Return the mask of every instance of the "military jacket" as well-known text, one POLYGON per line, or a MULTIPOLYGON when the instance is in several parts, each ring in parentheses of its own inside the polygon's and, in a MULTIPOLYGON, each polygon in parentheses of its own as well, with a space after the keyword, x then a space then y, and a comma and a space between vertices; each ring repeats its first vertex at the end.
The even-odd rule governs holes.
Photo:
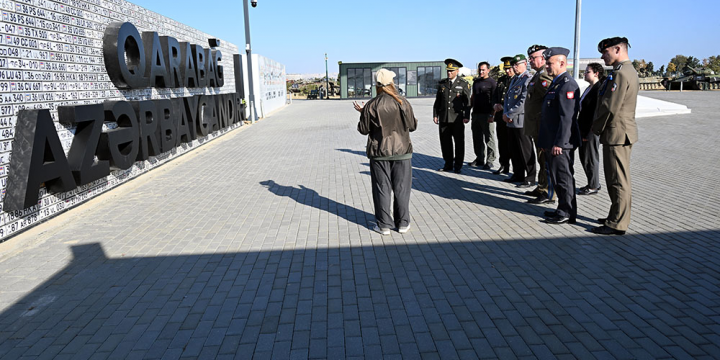
POLYGON ((575 80, 566 72, 557 77, 550 86, 543 100, 541 108, 541 116, 538 141, 537 146, 544 149, 550 149, 554 146, 569 150, 579 147, 582 141, 577 121, 579 109, 580 93, 579 87, 575 80))
POLYGON ((463 78, 457 77, 453 83, 447 78, 440 81, 435 101, 433 107, 433 117, 438 117, 439 122, 453 123, 457 121, 462 121, 470 118, 470 101, 471 93, 469 83, 463 78))
POLYGON ((524 106, 527 95, 527 87, 531 79, 529 72, 527 70, 521 74, 515 76, 512 80, 506 94, 503 114, 514 121, 507 123, 507 127, 512 128, 523 128, 524 124, 524 106))
POLYGON ((600 87, 598 94, 598 102, 593 122, 592 130, 595 134, 600 136, 600 143, 606 145, 628 145, 637 142, 638 134, 635 116, 639 86, 638 74, 628 59, 614 66, 614 72, 608 76, 600 87))
POLYGON ((552 82, 553 78, 549 75, 545 69, 544 69, 535 73, 528 85, 527 98, 525 102, 525 118, 524 133, 537 141, 539 132, 541 113, 544 98, 552 82))
POLYGON ((507 90, 513 77, 507 75, 503 75, 498 78, 497 82, 497 86, 494 95, 494 104, 504 104, 504 100, 506 95, 507 90))

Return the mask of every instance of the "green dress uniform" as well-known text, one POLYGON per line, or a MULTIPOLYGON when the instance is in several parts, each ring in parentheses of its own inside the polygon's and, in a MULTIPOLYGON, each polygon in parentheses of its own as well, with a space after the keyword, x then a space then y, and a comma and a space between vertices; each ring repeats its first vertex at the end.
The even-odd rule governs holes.
POLYGON ((639 86, 638 74, 628 59, 615 65, 613 73, 608 76, 600 88, 597 107, 593 121, 592 132, 600 136, 600 142, 603 146, 603 161, 606 183, 611 201, 611 207, 603 225, 620 232, 625 232, 629 226, 631 211, 631 190, 630 161, 632 145, 639 140, 635 116, 639 86))
POLYGON ((525 134, 531 137, 536 146, 537 158, 539 169, 537 188, 530 193, 544 199, 556 200, 556 196, 554 191, 549 191, 549 186, 545 156, 542 148, 537 145, 539 133, 541 116, 541 112, 545 96, 553 80, 544 68, 534 74, 528 86, 528 92, 525 104, 525 134))
MULTIPOLYGON (((510 169, 511 153, 510 140, 508 136, 508 131, 505 123, 503 119, 503 111, 496 111, 494 120, 496 124, 496 134, 500 167, 494 173, 498 175, 501 174, 508 174, 510 169)), ((501 75, 497 81, 497 86, 494 95, 494 103, 502 106, 512 78, 507 75, 501 75)), ((504 67, 509 67, 512 57, 504 57, 500 59, 503 63, 504 67)))
MULTIPOLYGON (((470 99, 471 93, 469 83, 464 79, 457 76, 453 80, 446 78, 439 82, 436 98, 433 107, 433 117, 438 117, 439 134, 444 165, 442 170, 447 171, 453 170, 458 173, 463 166, 465 145, 464 142, 464 124, 463 119, 470 119, 470 99), (455 144, 453 152, 453 140, 455 144)), ((451 64, 462 66, 458 61, 451 64)), ((451 68, 449 64, 447 68, 451 68)))

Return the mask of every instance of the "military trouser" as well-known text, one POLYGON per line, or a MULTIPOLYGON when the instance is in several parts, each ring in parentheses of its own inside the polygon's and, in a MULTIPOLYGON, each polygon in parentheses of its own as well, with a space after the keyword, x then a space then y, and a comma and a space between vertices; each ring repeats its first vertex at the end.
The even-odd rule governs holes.
POLYGON ((603 145, 603 160, 606 183, 611 202, 611 205, 605 225, 616 230, 627 231, 630 221, 632 193, 631 195, 630 160, 632 145, 621 145, 617 146, 603 145))
POLYGON ((443 168, 446 170, 457 170, 461 169, 463 164, 465 147, 464 136, 464 124, 462 120, 458 120, 452 123, 444 122, 439 122, 439 134, 440 138, 442 155, 444 160, 444 164, 443 168), (453 150, 453 140, 455 145, 453 150))
POLYGON ((544 161, 547 165, 550 181, 553 185, 554 189, 553 193, 557 193, 557 198, 558 202, 557 211, 558 215, 575 219, 577 215, 576 186, 574 175, 574 150, 563 149, 560 155, 554 155, 549 151, 544 151, 545 159, 544 161))
POLYGON ((533 148, 532 140, 529 136, 525 135, 523 128, 514 128, 508 127, 512 143, 512 151, 513 177, 526 182, 534 183, 536 175, 536 157, 533 148))
POLYGON ((496 132, 500 166, 504 168, 506 172, 509 171, 512 154, 511 140, 509 136, 506 124, 503 120, 501 110, 495 114, 495 122, 497 126, 496 132))
POLYGON ((545 154, 545 150, 541 148, 536 148, 537 153, 537 157, 539 168, 537 188, 536 190, 540 193, 540 196, 544 196, 549 198, 552 200, 556 200, 557 196, 555 191, 550 191, 553 189, 550 189, 553 185, 548 176, 548 169, 547 160, 545 154))
POLYGON ((478 165, 493 164, 496 159, 496 144, 495 140, 496 134, 496 127, 495 122, 488 123, 488 121, 490 114, 486 113, 473 113, 471 126, 473 141, 473 146, 476 159, 478 165))

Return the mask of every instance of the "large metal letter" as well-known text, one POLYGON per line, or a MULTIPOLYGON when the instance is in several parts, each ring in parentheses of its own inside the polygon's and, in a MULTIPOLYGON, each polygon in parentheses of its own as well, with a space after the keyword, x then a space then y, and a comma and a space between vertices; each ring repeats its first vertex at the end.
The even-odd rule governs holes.
POLYGON ((134 25, 128 22, 122 23, 118 22, 114 22, 106 27, 103 39, 103 54, 106 68, 109 76, 115 86, 121 89, 144 88, 148 86, 148 80, 145 76, 145 53, 141 37, 134 25))
POLYGON ((59 122, 71 126, 75 126, 76 129, 67 159, 77 185, 84 185, 109 175, 110 171, 108 162, 103 160, 95 161, 97 151, 104 118, 103 108, 102 104, 95 104, 93 105, 63 106, 58 107, 59 122))
POLYGON ((197 74, 197 87, 207 87, 207 75, 206 68, 205 64, 207 60, 205 56, 205 50, 202 46, 198 45, 191 45, 192 53, 197 74))
POLYGON ((167 68, 165 58, 159 37, 157 32, 142 32, 142 40, 144 45, 146 62, 145 75, 148 79, 148 83, 150 87, 171 87, 167 68))
POLYGON ((177 126, 176 135, 176 147, 183 143, 191 142, 194 138, 190 130, 190 126, 186 111, 185 112, 184 100, 181 98, 175 98, 171 100, 172 102, 174 116, 176 117, 175 121, 177 126))
POLYGON ((160 41, 163 51, 164 58, 168 73, 168 82, 167 87, 184 87, 184 77, 181 69, 182 61, 180 45, 175 38, 166 36, 160 36, 160 41))
POLYGON ((11 158, 8 173, 7 191, 4 200, 4 211, 13 210, 21 210, 36 205, 38 201, 39 186, 43 183, 52 191, 69 191, 76 187, 74 179, 48 109, 41 110, 21 110, 18 115, 16 130, 13 146, 13 154, 11 158))
POLYGON ((193 96, 184 98, 185 112, 187 118, 187 122, 189 126, 191 136, 193 140, 197 139, 199 133, 197 128, 198 120, 198 105, 199 99, 201 95, 197 95, 193 96))
POLYGON ((110 160, 110 168, 124 170, 130 168, 135 162, 139 148, 138 144, 139 140, 139 134, 136 115, 132 106, 127 101, 107 101, 104 103, 105 115, 105 120, 109 122, 116 122, 118 127, 101 134, 100 141, 100 146, 98 152, 98 158, 105 160, 110 160))
POLYGON ((188 88, 192 88, 197 87, 197 74, 193 56, 192 45, 187 42, 180 42, 181 56, 181 61, 182 59, 181 67, 184 86, 188 88))
POLYGON ((228 109, 224 94, 219 94, 214 96, 214 98, 216 105, 218 117, 218 125, 220 129, 226 128, 230 125, 228 113, 228 109))
POLYGON ((161 148, 163 153, 172 150, 177 144, 176 133, 177 126, 175 122, 176 121, 173 111, 173 107, 171 101, 168 99, 162 99, 158 100, 154 100, 159 121, 160 121, 158 131, 159 137, 161 141, 161 148))
POLYGON ((131 102, 134 109, 137 114, 139 135, 139 149, 137 159, 139 161, 147 160, 149 156, 155 156, 162 153, 157 134, 158 122, 159 122, 155 104, 151 101, 135 101, 131 102))
POLYGON ((216 81, 217 87, 221 87, 224 86, 224 73, 223 66, 219 64, 221 62, 222 58, 222 54, 220 50, 214 50, 213 53, 213 61, 215 65, 216 71, 216 81))
POLYGON ((216 69, 214 60, 213 49, 205 49, 206 69, 207 87, 217 87, 216 74, 216 69))

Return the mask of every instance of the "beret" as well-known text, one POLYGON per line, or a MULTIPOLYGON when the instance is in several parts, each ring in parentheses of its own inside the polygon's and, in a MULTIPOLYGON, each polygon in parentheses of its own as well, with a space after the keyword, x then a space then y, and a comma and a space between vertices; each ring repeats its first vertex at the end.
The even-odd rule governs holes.
POLYGON ((526 56, 523 54, 517 54, 519 55, 515 55, 510 62, 513 65, 519 62, 526 61, 526 56))
POLYGON ((598 50, 601 54, 602 53, 604 49, 613 46, 623 43, 627 44, 629 48, 630 47, 629 40, 625 37, 613 37, 611 38, 607 38, 600 41, 598 45, 598 50))
POLYGON ((544 50, 549 48, 543 45, 537 45, 537 44, 529 47, 527 51, 528 56, 535 52, 536 52, 540 50, 544 50))
POLYGON ((511 66, 511 61, 513 57, 509 56, 505 56, 500 59, 503 63, 504 68, 505 67, 507 67, 511 66))

